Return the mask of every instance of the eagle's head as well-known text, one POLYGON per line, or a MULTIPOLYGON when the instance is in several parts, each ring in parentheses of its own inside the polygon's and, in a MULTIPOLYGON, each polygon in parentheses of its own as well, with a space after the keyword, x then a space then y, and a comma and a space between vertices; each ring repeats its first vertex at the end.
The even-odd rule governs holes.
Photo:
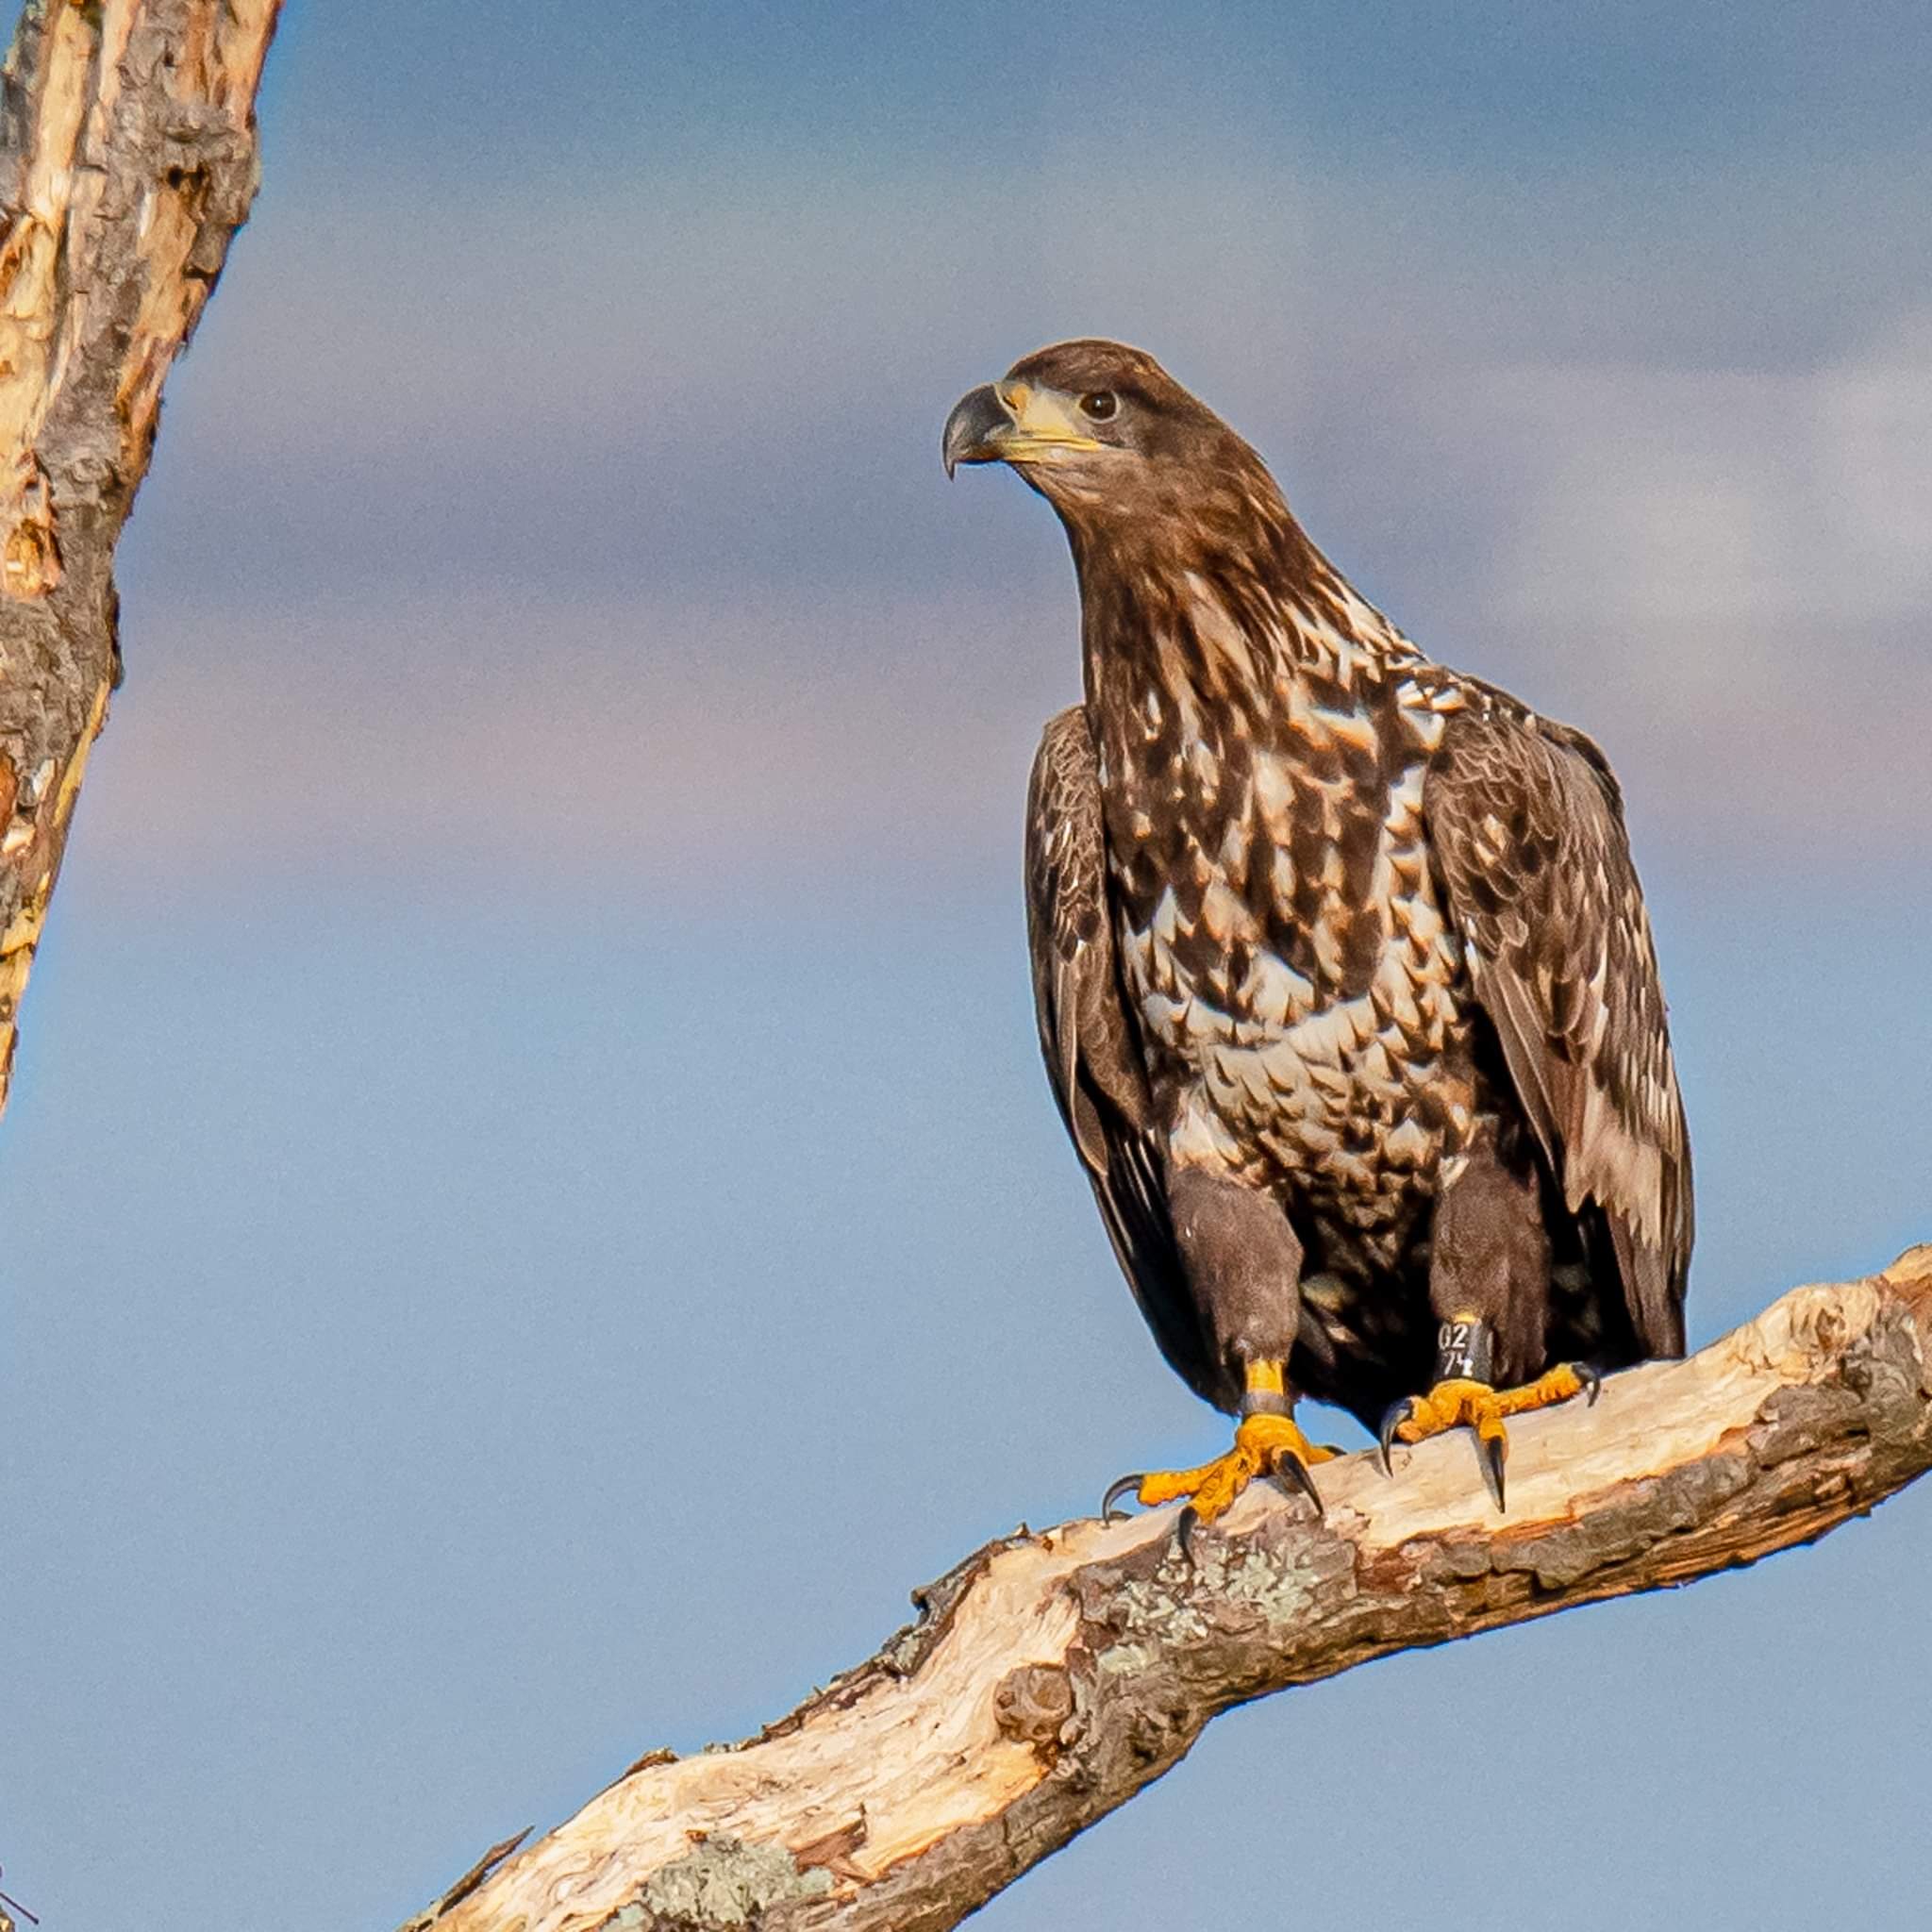
POLYGON ((1053 504, 1079 549, 1082 540, 1190 527, 1203 536, 1287 516, 1278 491, 1259 458, 1233 430, 1144 352, 1110 341, 1088 339, 1056 343, 1020 359, 1001 380, 972 391, 953 408, 943 431, 942 454, 949 475, 958 463, 1007 462, 1053 504))

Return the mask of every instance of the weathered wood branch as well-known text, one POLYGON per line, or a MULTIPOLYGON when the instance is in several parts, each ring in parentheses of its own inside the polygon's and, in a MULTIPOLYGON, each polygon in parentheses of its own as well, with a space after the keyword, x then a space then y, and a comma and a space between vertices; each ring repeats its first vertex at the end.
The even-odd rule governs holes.
POLYGON ((255 193, 258 159, 253 103, 281 0, 28 0, 0 76, 0 1108, 5 1104, 20 1005, 59 864, 85 761, 119 673, 113 551, 152 453, 165 375, 191 335, 255 193))
POLYGON ((1245 1700, 1329 1676, 1373 1658, 1620 1595, 1689 1582, 1817 1537, 1875 1504, 1932 1466, 1932 1246, 1920 1246, 1876 1278, 1790 1292, 1758 1318, 1683 1362, 1653 1364, 1609 1379, 1594 1409, 1577 1404, 1512 1422, 1508 1515, 1491 1508, 1466 1436, 1440 1439, 1407 1454, 1391 1481, 1362 1454, 1320 1469, 1326 1518, 1257 1486, 1185 1563, 1174 1546, 1172 1508, 1109 1526, 1087 1520, 991 1544, 916 1597, 921 1621, 755 1740, 682 1759, 653 1752, 560 1827, 511 1857, 500 1846, 405 1932, 701 1931, 755 1924, 770 1932, 941 1932, 1174 1764, 1214 1715, 1245 1700))

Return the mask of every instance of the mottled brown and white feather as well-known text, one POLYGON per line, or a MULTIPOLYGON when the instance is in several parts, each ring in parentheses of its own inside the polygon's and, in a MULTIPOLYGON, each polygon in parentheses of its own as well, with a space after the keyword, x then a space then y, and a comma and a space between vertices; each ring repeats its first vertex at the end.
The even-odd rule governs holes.
POLYGON ((1684 1289, 1694 1231, 1690 1155, 1649 921, 1627 843, 1617 790, 1599 750, 1578 732, 1532 719, 1515 705, 1490 701, 1452 718, 1428 772, 1424 800, 1431 850, 1477 995, 1495 1028, 1520 1099, 1574 1213, 1594 1202, 1610 1229, 1631 1317, 1646 1354, 1682 1353, 1684 1289))
POLYGON ((1174 1242, 1139 1030, 1122 989, 1094 750, 1084 712, 1077 705, 1053 717, 1043 734, 1031 773, 1026 814, 1024 864, 1029 947, 1040 1041, 1056 1099, 1089 1178, 1117 1257, 1166 1357, 1205 1399, 1220 1400, 1174 1242))

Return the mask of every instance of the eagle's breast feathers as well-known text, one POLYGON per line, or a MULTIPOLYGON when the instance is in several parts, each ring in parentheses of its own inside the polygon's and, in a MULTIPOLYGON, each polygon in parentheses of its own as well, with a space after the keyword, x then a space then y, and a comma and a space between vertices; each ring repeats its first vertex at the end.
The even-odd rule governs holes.
POLYGON ((1428 853, 1423 806, 1429 756, 1461 694, 1404 666, 1357 663, 1346 688, 1324 670, 1294 664, 1258 640, 1250 652, 1267 666, 1260 702, 1208 707, 1174 679, 1190 654, 1173 649, 1153 653, 1140 692, 1111 665, 1099 693, 1109 855, 1122 952, 1176 1158, 1275 1187, 1291 1180, 1316 1219, 1355 1235, 1334 1258, 1355 1268, 1395 1266, 1443 1161, 1462 1150, 1474 1124, 1468 988, 1459 938, 1443 914, 1428 853))

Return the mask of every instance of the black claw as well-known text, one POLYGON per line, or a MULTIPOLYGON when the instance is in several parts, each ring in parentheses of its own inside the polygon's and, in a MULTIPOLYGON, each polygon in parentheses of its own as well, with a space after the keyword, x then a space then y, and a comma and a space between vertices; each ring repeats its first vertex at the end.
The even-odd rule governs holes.
POLYGON ((1325 1518, 1324 1503, 1308 1469, 1302 1459, 1291 1450, 1281 1449, 1274 1454, 1270 1470, 1271 1478, 1291 1497, 1304 1496, 1311 1503, 1318 1518, 1325 1518))
POLYGON ((1380 1425, 1378 1457, 1384 1475, 1392 1475, 1392 1464, 1391 1454, 1397 1429, 1413 1412, 1414 1405, 1413 1398, 1405 1397, 1391 1406, 1385 1413, 1380 1425))
POLYGON ((1175 1539, 1182 1558, 1191 1568, 1194 1562, 1192 1544, 1193 1534, 1200 1520, 1194 1506, 1191 1502, 1182 1508, 1176 1523, 1175 1539))
POLYGON ((1478 1451, 1487 1482, 1499 1511, 1506 1511, 1505 1469, 1507 1441, 1499 1435, 1478 1440, 1478 1451))
POLYGON ((1573 1373, 1577 1376, 1587 1399, 1586 1407, 1594 1407, 1602 1389, 1602 1375, 1593 1365, 1579 1362, 1573 1365, 1573 1373))
POLYGON ((1106 1524, 1126 1519, 1127 1512, 1122 1510, 1116 1516, 1116 1506, 1124 1495, 1138 1491, 1144 1478, 1142 1474, 1136 1473, 1123 1476, 1110 1486, 1104 1496, 1100 1519, 1106 1524))

